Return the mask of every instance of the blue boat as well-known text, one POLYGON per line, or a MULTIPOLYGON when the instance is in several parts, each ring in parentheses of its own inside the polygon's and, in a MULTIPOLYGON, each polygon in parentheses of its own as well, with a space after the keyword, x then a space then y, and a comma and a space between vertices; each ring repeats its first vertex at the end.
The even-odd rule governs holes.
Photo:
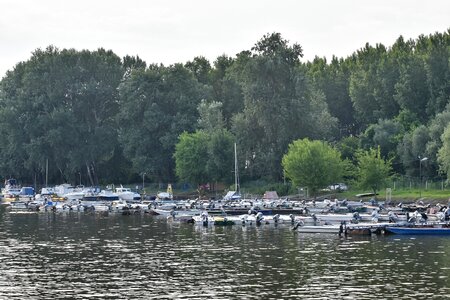
POLYGON ((448 224, 443 224, 445 225, 435 226, 424 226, 420 225, 411 227, 391 227, 389 226, 385 228, 387 232, 396 234, 407 235, 450 235, 450 228, 448 224))

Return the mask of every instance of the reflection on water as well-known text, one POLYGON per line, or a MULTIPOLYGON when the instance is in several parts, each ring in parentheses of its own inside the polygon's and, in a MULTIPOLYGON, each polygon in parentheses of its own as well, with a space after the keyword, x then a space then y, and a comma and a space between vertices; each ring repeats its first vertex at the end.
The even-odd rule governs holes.
POLYGON ((124 216, 75 213, 58 213, 12 214, 0 209, 0 299, 84 298, 139 299, 291 299, 299 298, 320 299, 362 298, 367 299, 403 299, 442 298, 450 293, 450 239, 446 237, 382 236, 341 238, 325 234, 302 234, 291 231, 289 226, 233 227, 203 227, 180 223, 169 223, 164 219, 143 215, 124 216))

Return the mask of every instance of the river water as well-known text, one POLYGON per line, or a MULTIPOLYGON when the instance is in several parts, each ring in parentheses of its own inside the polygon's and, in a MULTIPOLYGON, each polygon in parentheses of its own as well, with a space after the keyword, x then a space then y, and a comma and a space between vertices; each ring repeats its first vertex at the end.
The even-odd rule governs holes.
POLYGON ((394 236, 346 237, 324 234, 303 234, 292 231, 288 225, 204 227, 174 222, 148 215, 107 215, 88 213, 55 213, 13 214, 0 207, 0 299, 244 299, 441 299, 450 297, 450 237, 394 236))

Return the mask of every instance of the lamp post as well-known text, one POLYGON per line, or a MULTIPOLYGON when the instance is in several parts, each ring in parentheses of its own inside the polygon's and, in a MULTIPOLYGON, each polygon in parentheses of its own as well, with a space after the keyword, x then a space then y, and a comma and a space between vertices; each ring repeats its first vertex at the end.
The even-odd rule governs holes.
POLYGON ((420 195, 420 199, 422 195, 422 167, 421 169, 422 162, 427 161, 428 159, 428 157, 423 157, 422 159, 420 155, 418 158, 419 158, 419 178, 420 182, 419 187, 420 193, 419 191, 420 195))

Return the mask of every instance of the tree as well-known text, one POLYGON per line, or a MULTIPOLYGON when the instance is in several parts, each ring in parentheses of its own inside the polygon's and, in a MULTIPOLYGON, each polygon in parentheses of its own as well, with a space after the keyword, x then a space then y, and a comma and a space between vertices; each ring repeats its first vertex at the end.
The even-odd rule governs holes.
POLYGON ((216 182, 220 182, 229 183, 232 173, 233 150, 234 137, 225 127, 225 123, 222 114, 222 103, 213 101, 209 103, 203 99, 198 108, 200 117, 198 121, 198 128, 207 135, 207 155, 205 159, 206 169, 209 180, 216 182))
POLYGON ((321 90, 324 93, 329 109, 331 115, 339 120, 339 134, 338 138, 349 134, 356 133, 356 122, 354 118, 355 115, 353 105, 348 90, 350 75, 350 61, 348 60, 339 59, 333 56, 331 63, 327 64, 327 59, 316 57, 311 63, 307 63, 308 77, 315 89, 321 90))
POLYGON ((43 176, 47 159, 50 166, 49 180, 68 181, 78 177, 78 173, 86 169, 92 184, 97 184, 102 167, 111 162, 117 149, 117 133, 115 123, 115 116, 118 110, 117 97, 117 87, 124 74, 120 58, 111 51, 100 49, 93 51, 68 49, 60 50, 50 45, 46 50, 36 49, 30 60, 18 64, 2 81, 1 87, 0 130, 4 142, 0 151, 1 161, 11 161, 13 165, 2 164, 2 171, 7 174, 13 171, 22 177, 30 179, 34 174, 43 176), (7 157, 17 157, 20 163, 12 161, 7 157))
POLYGON ((383 157, 393 157, 396 153, 396 148, 398 144, 399 140, 403 134, 403 129, 402 125, 394 120, 390 119, 391 120, 379 120, 377 124, 371 125, 374 127, 373 144, 375 147, 379 146, 381 153, 383 157))
POLYGON ((357 181, 358 185, 362 188, 371 188, 375 195, 386 183, 389 177, 391 170, 391 161, 385 161, 381 156, 380 148, 376 149, 372 148, 368 150, 359 150, 356 155, 358 164, 357 165, 357 181))
POLYGON ((412 132, 404 135, 402 140, 398 146, 397 152, 404 169, 405 173, 411 176, 419 176, 419 171, 417 165, 417 161, 420 156, 426 157, 430 157, 429 153, 427 153, 426 146, 430 140, 429 131, 427 127, 422 125, 413 130, 412 132))
POLYGON ((288 153, 283 156, 282 163, 286 177, 293 182, 294 186, 300 187, 305 186, 314 196, 320 188, 323 188, 334 182, 339 182, 344 174, 345 164, 341 158, 340 152, 330 146, 326 142, 318 141, 310 141, 309 138, 295 141, 289 145, 288 153))
POLYGON ((244 104, 242 89, 239 83, 238 75, 241 71, 239 67, 243 67, 240 60, 234 67, 235 60, 229 57, 223 55, 218 57, 214 63, 214 68, 211 70, 210 74, 213 97, 212 98, 223 104, 222 110, 224 119, 227 129, 230 129, 233 116, 243 110, 244 104))
POLYGON ((209 78, 211 70, 211 66, 208 60, 204 57, 200 56, 201 57, 196 57, 191 61, 187 62, 185 65, 186 68, 190 70, 198 81, 199 82, 203 84, 209 84, 209 78))
POLYGON ((224 130, 217 130, 211 133, 201 130, 191 133, 184 132, 180 135, 179 142, 176 144, 174 157, 176 174, 181 181, 188 182, 198 185, 211 182, 219 182, 230 183, 233 167, 233 136, 228 132, 224 130))
POLYGON ((398 104, 394 101, 393 96, 395 89, 394 87, 398 77, 398 72, 396 63, 390 56, 385 46, 378 44, 374 47, 366 44, 364 48, 359 50, 354 54, 355 62, 350 79, 349 91, 356 113, 356 119, 360 122, 367 125, 375 122, 381 118, 389 119, 397 115, 399 109, 398 104))
POLYGON ((190 134, 184 131, 180 136, 179 140, 175 147, 175 152, 174 156, 175 160, 175 168, 176 174, 181 181, 193 183, 199 185, 209 181, 206 163, 208 154, 207 147, 207 140, 208 138, 206 132, 198 131, 190 134))
POLYGON ((244 97, 244 110, 233 118, 233 132, 243 150, 244 160, 251 163, 251 173, 270 180, 280 180, 283 176, 281 165, 281 158, 287 150, 289 143, 297 139, 306 137, 321 138, 329 136, 338 121, 329 114, 323 91, 315 90, 308 82, 305 68, 301 66, 300 59, 303 56, 301 46, 297 44, 290 45, 279 33, 273 33, 264 36, 261 40, 256 43, 251 52, 241 53, 237 60, 233 63, 233 68, 239 70, 237 76, 241 85, 244 97), (239 140, 243 140, 242 144, 239 140))
POLYGON ((175 181, 175 163, 173 155, 179 136, 183 131, 194 132, 198 118, 198 105, 202 99, 208 99, 207 89, 197 81, 192 72, 180 64, 167 67, 152 65, 145 70, 141 69, 136 70, 119 86, 120 98, 120 112, 117 117, 119 127, 119 140, 124 150, 125 156, 132 162, 135 172, 146 172, 153 180, 166 181, 175 181))

